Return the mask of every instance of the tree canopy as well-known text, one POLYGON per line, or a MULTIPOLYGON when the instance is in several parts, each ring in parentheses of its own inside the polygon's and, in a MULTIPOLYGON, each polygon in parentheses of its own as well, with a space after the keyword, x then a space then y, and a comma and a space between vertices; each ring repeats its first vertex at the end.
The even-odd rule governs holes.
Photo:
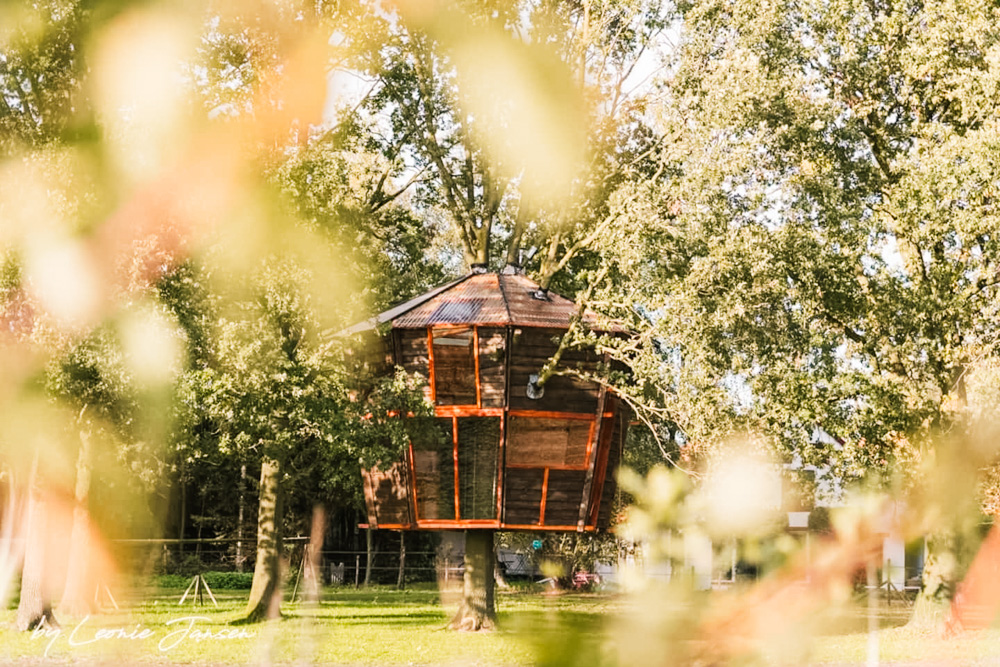
POLYGON ((619 226, 601 251, 611 269, 603 299, 655 330, 658 346, 644 348, 666 362, 675 417, 695 442, 718 426, 692 415, 704 408, 720 418, 746 420, 810 464, 839 456, 847 477, 889 476, 934 434, 961 420, 967 399, 966 381, 977 365, 997 354, 997 222, 994 209, 997 75, 991 59, 997 48, 994 9, 946 3, 814 3, 793 7, 776 3, 761 8, 707 2, 683 7, 683 41, 659 90, 666 102, 657 107, 657 130, 673 138, 660 154, 665 177, 654 184, 631 186, 619 195, 619 226), (816 445, 817 428, 842 441, 841 455, 816 445))

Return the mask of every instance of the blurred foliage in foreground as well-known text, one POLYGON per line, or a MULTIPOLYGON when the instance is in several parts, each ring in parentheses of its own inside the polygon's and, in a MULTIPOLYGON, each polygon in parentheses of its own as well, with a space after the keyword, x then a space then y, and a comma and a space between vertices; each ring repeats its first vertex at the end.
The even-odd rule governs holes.
MULTIPOLYGON (((637 0, 502 3, 94 2, 40 0, 0 6, 0 442, 5 490, 3 586, 21 569, 21 628, 52 618, 56 600, 70 616, 92 609, 90 583, 116 577, 108 537, 209 534, 243 536, 257 514, 261 542, 276 545, 282 530, 305 530, 314 501, 348 512, 359 504, 358 461, 395 456, 407 437, 397 421, 361 417, 422 410, 417 380, 399 375, 380 384, 360 383, 335 332, 374 309, 417 293, 476 262, 498 270, 509 262, 630 326, 634 337, 607 340, 574 330, 568 345, 594 345, 628 364, 630 375, 601 377, 629 401, 645 428, 630 461, 644 471, 665 460, 672 468, 622 480, 635 504, 628 528, 650 562, 676 563, 685 540, 734 540, 743 559, 775 574, 738 596, 701 597, 682 576, 622 633, 653 626, 683 660, 723 660, 781 645, 797 660, 809 610, 842 596, 877 555, 883 515, 895 512, 901 538, 926 538, 925 601, 949 602, 997 505, 996 439, 998 310, 997 148, 1000 23, 995 6, 942 2, 766 4, 637 0), (831 531, 808 552, 793 545, 777 518, 755 515, 769 466, 784 466, 832 504, 831 531)), ((269 577, 254 599, 281 577, 274 550, 255 567, 269 577)), ((577 567, 593 556, 576 544, 577 567)))

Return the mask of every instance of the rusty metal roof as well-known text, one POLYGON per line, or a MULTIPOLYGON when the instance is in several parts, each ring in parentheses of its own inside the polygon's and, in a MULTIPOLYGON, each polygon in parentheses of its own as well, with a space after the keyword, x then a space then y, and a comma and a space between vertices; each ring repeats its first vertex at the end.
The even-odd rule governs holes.
MULTIPOLYGON (((481 325, 568 328, 571 318, 578 313, 578 306, 571 300, 552 292, 542 292, 538 284, 524 276, 516 274, 474 273, 439 287, 353 327, 342 333, 356 333, 371 329, 380 324, 391 322, 392 328, 414 329, 443 325, 481 325)), ((618 327, 599 327, 597 314, 585 309, 582 320, 591 327, 613 329, 618 327)))
POLYGON ((395 306, 380 314, 340 331, 336 335, 340 336, 356 334, 374 329, 380 325, 391 321, 398 316, 407 312, 440 293, 447 290, 470 277, 466 276, 434 288, 427 292, 395 306))

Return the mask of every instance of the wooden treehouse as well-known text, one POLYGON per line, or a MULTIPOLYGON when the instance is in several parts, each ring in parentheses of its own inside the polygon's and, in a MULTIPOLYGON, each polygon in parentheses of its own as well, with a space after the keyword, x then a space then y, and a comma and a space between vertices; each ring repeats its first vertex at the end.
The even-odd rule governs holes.
MULTIPOLYGON (((372 336, 382 369, 397 365, 426 377, 426 394, 436 408, 432 434, 413 439, 402 460, 384 469, 362 471, 369 527, 400 530, 422 529, 594 531, 608 527, 615 488, 614 471, 620 460, 628 418, 620 399, 597 383, 573 374, 552 374, 540 389, 533 381, 553 354, 579 308, 572 301, 541 289, 524 275, 477 272, 421 295, 351 329, 350 333, 372 336)), ((593 372, 606 362, 593 351, 567 349, 560 358, 559 369, 593 372)), ((597 317, 585 310, 583 320, 588 327, 597 328, 597 317)))

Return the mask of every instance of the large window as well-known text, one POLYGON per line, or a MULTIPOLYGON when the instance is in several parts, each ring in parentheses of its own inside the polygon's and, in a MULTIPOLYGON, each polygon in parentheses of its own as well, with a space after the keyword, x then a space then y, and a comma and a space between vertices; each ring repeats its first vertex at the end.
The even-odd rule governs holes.
POLYGON ((460 493, 460 514, 462 519, 495 519, 497 515, 497 488, 499 445, 501 432, 500 425, 501 420, 497 417, 469 417, 457 419, 458 449, 458 473, 460 493))
POLYGON ((451 418, 433 420, 433 426, 425 431, 414 435, 412 442, 418 519, 423 520, 451 520, 455 519, 454 468, 454 445, 451 418))
POLYGON ((435 418, 434 427, 413 437, 413 461, 415 476, 418 520, 495 520, 497 516, 497 489, 501 419, 496 417, 435 418))

